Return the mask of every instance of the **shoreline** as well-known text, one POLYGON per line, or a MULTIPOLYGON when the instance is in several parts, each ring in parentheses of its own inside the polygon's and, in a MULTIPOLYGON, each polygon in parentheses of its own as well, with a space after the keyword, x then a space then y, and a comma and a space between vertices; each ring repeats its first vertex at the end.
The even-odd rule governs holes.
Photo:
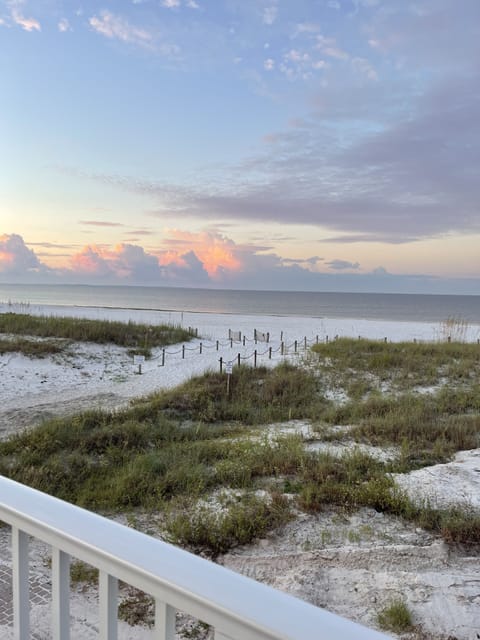
POLYGON ((452 341, 475 342, 480 341, 480 323, 469 323, 463 320, 437 321, 377 319, 356 317, 339 317, 250 313, 195 311, 88 305, 53 305, 22 303, 0 303, 0 313, 22 313, 34 315, 74 317, 151 324, 169 324, 181 326, 191 326, 198 329, 199 334, 215 332, 216 338, 224 339, 228 334, 228 329, 241 330, 243 334, 267 325, 271 326, 270 335, 287 331, 296 339, 301 340, 304 336, 335 337, 333 336, 373 339, 387 339, 393 342, 416 340, 437 342, 446 341, 450 330, 452 341), (231 326, 233 319, 237 319, 238 327, 231 326))

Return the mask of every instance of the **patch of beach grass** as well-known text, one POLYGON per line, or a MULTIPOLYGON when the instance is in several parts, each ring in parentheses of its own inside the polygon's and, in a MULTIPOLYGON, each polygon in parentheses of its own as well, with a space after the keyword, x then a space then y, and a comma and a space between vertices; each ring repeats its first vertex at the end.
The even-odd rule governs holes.
POLYGON ((420 387, 432 387, 448 381, 448 384, 475 383, 480 373, 480 351, 477 344, 458 342, 419 343, 409 342, 387 343, 382 341, 342 338, 325 344, 317 344, 312 347, 312 351, 318 358, 317 367, 319 371, 330 383, 344 389, 352 399, 359 399, 373 389, 385 385, 394 392, 408 392, 420 387))
POLYGON ((395 633, 404 633, 410 631, 414 628, 411 614, 406 603, 400 599, 393 600, 378 613, 377 621, 380 628, 387 631, 391 631, 395 633))
MULTIPOLYGON (((0 442, 0 472, 19 481, 72 502, 98 509, 121 509, 135 507, 155 508, 176 495, 200 496, 219 486, 251 487, 257 478, 292 473, 302 464, 305 454, 301 437, 288 437, 254 442, 241 422, 243 416, 247 422, 262 422, 273 413, 279 419, 286 419, 291 415, 301 415, 301 402, 308 402, 305 393, 298 399, 299 383, 306 378, 294 368, 285 366, 275 370, 244 371, 241 367, 232 377, 232 387, 237 389, 241 398, 238 405, 217 393, 226 379, 218 374, 209 374, 173 391, 159 393, 125 410, 114 413, 92 411, 70 418, 54 420, 0 442), (205 402, 222 421, 211 425, 212 414, 205 415, 205 402), (264 409, 262 404, 267 396, 270 408, 264 409), (207 417, 209 424, 201 421, 207 417)), ((310 403, 317 402, 315 396, 309 396, 310 403)))
POLYGON ((77 585, 94 584, 98 583, 99 569, 89 564, 79 560, 73 560, 70 565, 70 581, 73 586, 77 585))
POLYGON ((137 353, 149 354, 152 347, 162 347, 181 342, 188 341, 194 337, 194 333, 178 326, 164 325, 145 325, 132 322, 125 323, 116 321, 83 319, 77 318, 49 316, 36 316, 27 314, 9 313, 2 313, 0 317, 0 333, 51 338, 56 337, 81 342, 90 342, 102 344, 113 344, 132 349, 137 353))
POLYGON ((142 625, 150 628, 154 626, 155 616, 155 603, 153 597, 138 589, 128 586, 126 589, 126 594, 122 597, 118 607, 118 618, 131 626, 135 626, 142 625))
POLYGON ((244 494, 223 509, 216 509, 206 505, 194 506, 169 515, 166 520, 165 527, 171 541, 194 551, 207 551, 212 557, 224 553, 235 546, 247 544, 258 538, 262 537, 270 530, 284 524, 293 517, 288 500, 282 495, 278 493, 272 493, 268 500, 252 494, 244 494))
POLYGON ((0 338, 0 355, 8 353, 20 353, 31 358, 45 358, 45 357, 60 353, 66 348, 66 344, 58 341, 46 340, 11 339, 6 339, 0 338))
POLYGON ((477 385, 469 389, 458 390, 445 388, 431 395, 403 394, 397 396, 373 394, 363 401, 351 401, 340 406, 332 407, 326 411, 323 417, 324 422, 334 425, 352 425, 348 437, 377 446, 401 446, 401 457, 396 466, 396 471, 405 471, 431 464, 448 461, 456 451, 477 448, 480 443, 480 391, 477 385))
POLYGON ((139 419, 146 419, 154 412, 163 411, 173 419, 199 421, 209 423, 236 421, 246 425, 265 424, 278 421, 305 418, 314 419, 321 415, 328 402, 324 397, 318 379, 309 372, 288 363, 283 363, 272 369, 264 367, 253 368, 245 366, 235 367, 230 382, 230 392, 227 396, 226 377, 220 373, 212 372, 191 379, 174 389, 166 391, 135 404, 136 414, 139 419))

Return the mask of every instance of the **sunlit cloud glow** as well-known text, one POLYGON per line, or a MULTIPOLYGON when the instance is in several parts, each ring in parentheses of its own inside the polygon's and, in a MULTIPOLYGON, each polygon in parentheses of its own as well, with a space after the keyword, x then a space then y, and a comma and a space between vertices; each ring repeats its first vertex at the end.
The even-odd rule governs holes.
POLYGON ((216 278, 225 271, 235 271, 241 269, 241 262, 237 255, 238 249, 232 241, 218 234, 206 232, 195 234, 174 229, 167 231, 168 238, 167 243, 171 246, 167 251, 160 253, 159 259, 161 264, 166 265, 173 263, 181 265, 184 261, 184 256, 193 251, 211 278, 216 278))

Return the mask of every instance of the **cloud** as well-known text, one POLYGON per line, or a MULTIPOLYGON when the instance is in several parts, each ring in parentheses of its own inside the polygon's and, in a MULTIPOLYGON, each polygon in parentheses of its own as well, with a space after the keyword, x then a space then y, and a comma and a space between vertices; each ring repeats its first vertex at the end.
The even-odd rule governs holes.
POLYGON ((122 227, 126 226, 124 224, 112 222, 95 220, 80 220, 79 223, 83 225, 95 226, 102 227, 122 227))
POLYGON ((318 33, 321 29, 320 24, 313 22, 304 22, 296 24, 293 34, 292 38, 295 38, 302 34, 314 34, 318 33))
POLYGON ((5 275, 24 275, 44 269, 46 268, 38 259, 35 253, 25 245, 23 238, 19 235, 15 234, 4 234, 0 236, 0 274, 5 275))
POLYGON ((180 0, 162 0, 162 6, 165 6, 163 7, 171 9, 178 8, 180 5, 180 0))
POLYGON ((37 247, 57 249, 73 249, 77 247, 79 245, 73 244, 63 244, 48 242, 30 242, 28 243, 29 247, 37 247))
POLYGON ((152 34, 146 30, 132 25, 125 19, 110 12, 105 10, 100 13, 100 17, 92 16, 89 20, 90 26, 98 33, 110 39, 118 39, 124 42, 144 46, 150 46, 152 42, 152 34))
POLYGON ((220 234, 211 232, 193 233, 173 229, 167 231, 161 247, 152 253, 137 245, 122 243, 112 248, 95 245, 88 245, 71 257, 68 275, 76 281, 92 280, 102 283, 126 282, 133 284, 175 284, 185 286, 189 284, 193 286, 206 285, 221 281, 225 274, 242 268, 242 247, 220 234))
POLYGON ((6 4, 10 9, 11 18, 13 22, 19 26, 24 30, 28 32, 37 31, 41 31, 41 26, 38 20, 31 18, 26 18, 20 8, 24 4, 22 0, 12 0, 6 4))
POLYGON ((351 61, 353 69, 360 74, 364 75, 366 77, 370 80, 375 81, 379 81, 378 73, 370 63, 369 61, 364 58, 356 57, 351 61))
POLYGON ((154 233, 154 232, 150 230, 144 229, 134 229, 136 230, 131 230, 127 232, 124 232, 133 235, 147 236, 155 234, 154 233))
POLYGON ((282 264, 286 265, 289 264, 305 264, 313 266, 317 265, 320 262, 324 259, 318 256, 313 256, 308 258, 301 258, 297 259, 291 258, 282 258, 282 264))
POLYGON ((263 17, 263 23, 267 25, 272 25, 276 20, 278 11, 278 7, 273 5, 268 7, 264 8, 263 17))
POLYGON ((209 275, 200 259, 197 256, 194 251, 190 250, 180 255, 172 256, 169 262, 164 263, 163 276, 167 282, 174 285, 189 286, 207 286, 212 283, 209 275))
POLYGON ((326 264, 330 269, 339 271, 348 270, 355 270, 359 269, 360 265, 357 261, 353 263, 349 261, 338 259, 333 260, 326 263, 326 264))
POLYGON ((61 32, 65 32, 70 31, 72 30, 69 22, 67 18, 62 18, 58 23, 58 30, 61 32))
POLYGON ((111 249, 94 245, 88 245, 71 257, 70 264, 71 270, 76 277, 82 277, 90 279, 95 278, 103 282, 123 281, 134 284, 150 284, 158 282, 161 278, 161 271, 158 261, 155 256, 149 254, 140 246, 123 243, 111 249))
POLYGON ((214 279, 228 271, 235 271, 241 269, 240 249, 234 242, 219 233, 211 232, 203 232, 196 234, 175 229, 166 230, 167 237, 163 244, 168 246, 168 250, 164 251, 159 254, 160 263, 164 265, 177 264, 182 264, 185 260, 184 256, 193 251, 209 277, 214 279))
MULTIPOLYGON (((73 254, 67 267, 52 269, 42 263, 34 252, 26 247, 21 236, 14 234, 0 236, 0 278, 6 282, 73 284, 129 284, 216 287, 239 289, 316 291, 345 291, 423 293, 437 293, 478 294, 480 278, 437 278, 426 275, 402 275, 390 273, 381 265, 369 273, 348 273, 350 269, 359 269, 358 263, 336 260, 328 263, 335 273, 321 273, 315 269, 322 258, 315 256, 305 259, 285 259, 275 253, 265 252, 265 247, 250 245, 238 245, 226 237, 220 236, 171 231, 165 241, 165 246, 152 254, 137 245, 123 243, 114 247, 90 245, 73 254), (205 245, 223 247, 235 258, 235 266, 222 259, 218 260, 216 268, 209 273, 200 255, 205 255, 205 245)), ((47 248, 61 246, 46 242, 36 244, 47 248)), ((57 253, 57 259, 64 254, 57 253)))
POLYGON ((325 55, 329 57, 341 60, 348 60, 350 57, 349 53, 337 46, 336 38, 326 37, 322 35, 316 35, 317 42, 315 48, 321 51, 325 55))

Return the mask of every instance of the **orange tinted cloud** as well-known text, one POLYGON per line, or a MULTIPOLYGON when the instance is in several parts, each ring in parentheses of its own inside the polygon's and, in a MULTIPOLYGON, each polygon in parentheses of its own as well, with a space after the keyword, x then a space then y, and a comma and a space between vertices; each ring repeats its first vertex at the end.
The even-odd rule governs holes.
POLYGON ((205 270, 211 278, 217 278, 225 271, 238 271, 243 267, 238 255, 239 250, 233 241, 217 233, 208 232, 192 233, 174 229, 167 231, 168 237, 165 243, 169 248, 159 254, 159 261, 161 265, 175 264, 179 265, 183 263, 183 256, 192 251, 202 264, 205 270))

